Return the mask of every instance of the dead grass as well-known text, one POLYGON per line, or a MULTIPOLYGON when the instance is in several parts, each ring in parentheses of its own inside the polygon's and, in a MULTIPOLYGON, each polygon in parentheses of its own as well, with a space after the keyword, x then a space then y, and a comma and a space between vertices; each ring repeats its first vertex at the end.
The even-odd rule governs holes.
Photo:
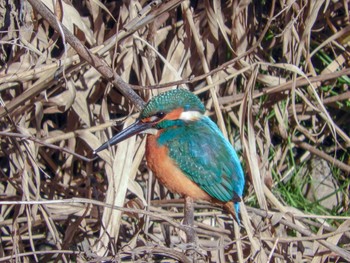
POLYGON ((25 0, 0 2, 0 80, 1 116, 0 187, 0 262, 71 262, 129 261, 190 262, 350 262, 350 231, 349 202, 350 144, 348 120, 350 116, 349 67, 349 7, 347 1, 264 2, 234 1, 155 1, 148 5, 146 1, 73 1, 72 5, 58 0, 53 15, 43 4, 52 9, 52 0, 25 0), (133 122, 139 109, 151 96, 174 86, 187 87, 201 97, 210 115, 233 143, 242 157, 248 181, 245 192, 241 228, 221 209, 206 203, 197 203, 195 212, 198 240, 194 247, 195 254, 185 255, 189 245, 184 242, 183 203, 156 182, 146 167, 144 159, 144 141, 142 137, 133 138, 101 153, 97 159, 92 159, 92 151, 118 131, 133 122), (302 184, 307 176, 314 173, 314 159, 325 160, 328 176, 335 182, 331 194, 339 197, 333 208, 324 208, 318 200, 303 199, 304 187, 312 187, 311 183, 302 184), (315 214, 315 207, 325 212, 315 214))

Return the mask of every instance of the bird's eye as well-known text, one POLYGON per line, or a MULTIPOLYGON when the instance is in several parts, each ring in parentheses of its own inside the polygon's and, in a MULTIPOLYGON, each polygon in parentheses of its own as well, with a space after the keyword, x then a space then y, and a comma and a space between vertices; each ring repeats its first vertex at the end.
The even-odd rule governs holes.
POLYGON ((152 115, 154 116, 149 117, 148 120, 149 122, 153 122, 157 123, 158 122, 162 119, 163 119, 166 114, 165 113, 165 112, 160 111, 154 114, 152 115))
POLYGON ((161 112, 157 112, 156 115, 159 119, 161 119, 165 116, 165 112, 159 111, 161 112))

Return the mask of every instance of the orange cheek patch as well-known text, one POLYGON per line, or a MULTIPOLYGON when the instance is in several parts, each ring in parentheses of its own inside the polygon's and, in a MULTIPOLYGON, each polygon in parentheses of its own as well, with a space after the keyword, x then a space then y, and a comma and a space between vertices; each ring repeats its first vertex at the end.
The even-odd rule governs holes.
POLYGON ((174 110, 167 114, 163 119, 164 120, 174 120, 179 119, 180 116, 183 111, 183 109, 182 108, 178 108, 174 110))
POLYGON ((142 119, 140 120, 144 123, 148 123, 151 122, 151 118, 149 117, 147 118, 142 119))
POLYGON ((155 118, 154 116, 148 117, 141 120, 144 123, 150 123, 152 122, 157 123, 163 120, 174 120, 179 119, 181 114, 183 111, 183 109, 182 108, 178 108, 174 110, 165 115, 165 117, 156 121, 153 119, 151 118, 155 118))

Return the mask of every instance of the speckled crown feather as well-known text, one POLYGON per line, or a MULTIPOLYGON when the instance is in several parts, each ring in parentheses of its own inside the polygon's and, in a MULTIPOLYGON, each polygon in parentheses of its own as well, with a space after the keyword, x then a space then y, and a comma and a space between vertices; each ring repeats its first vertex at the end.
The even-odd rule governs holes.
POLYGON ((205 108, 204 106, 197 96, 193 94, 189 91, 184 89, 174 89, 176 90, 171 90, 160 94, 160 95, 154 97, 148 102, 143 110, 140 115, 141 119, 149 117, 159 112, 163 112, 167 113, 173 110, 178 108, 182 108, 186 111, 197 111, 201 113, 205 113, 205 108))

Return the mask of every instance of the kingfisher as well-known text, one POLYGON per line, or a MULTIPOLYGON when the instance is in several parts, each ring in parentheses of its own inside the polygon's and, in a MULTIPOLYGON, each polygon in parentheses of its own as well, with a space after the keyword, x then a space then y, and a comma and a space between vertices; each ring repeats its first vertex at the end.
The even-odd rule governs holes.
POLYGON ((175 89, 160 94, 152 98, 143 109, 135 123, 126 128, 96 149, 95 154, 132 136, 142 133, 147 133, 146 150, 146 159, 148 167, 152 170, 159 182, 172 192, 185 197, 190 197, 196 200, 204 200, 223 206, 239 224, 239 203, 242 197, 245 181, 243 170, 235 150, 216 125, 209 117, 204 115, 205 107, 197 96, 185 89, 175 89))

